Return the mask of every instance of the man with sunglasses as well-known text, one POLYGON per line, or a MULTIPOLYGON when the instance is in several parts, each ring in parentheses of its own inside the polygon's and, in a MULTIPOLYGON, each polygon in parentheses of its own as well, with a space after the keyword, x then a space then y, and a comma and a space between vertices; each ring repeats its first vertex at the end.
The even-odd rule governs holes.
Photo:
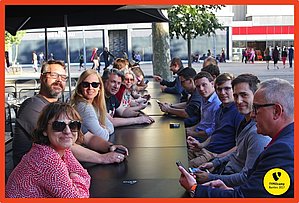
POLYGON ((104 85, 105 90, 105 94, 106 106, 108 114, 108 117, 115 127, 147 123, 145 124, 150 124, 154 122, 154 119, 150 117, 137 112, 132 110, 129 109, 131 108, 126 108, 122 107, 122 106, 118 100, 115 95, 119 91, 123 77, 124 77, 122 72, 114 68, 112 68, 112 69, 104 71, 102 78, 104 85), (140 115, 136 115, 136 113, 138 114, 140 115))
POLYGON ((271 197, 290 198, 294 198, 294 87, 288 82, 281 79, 273 78, 265 81, 260 84, 259 88, 254 95, 251 117, 256 121, 257 132, 271 137, 272 141, 268 144, 256 160, 253 166, 248 173, 245 182, 238 187, 229 187, 220 180, 212 181, 202 185, 197 185, 195 179, 187 171, 180 167, 181 174, 180 183, 187 190, 189 190, 194 197, 224 197, 228 198, 237 197, 255 197, 266 198, 271 197))
MULTIPOLYGON (((64 62, 56 60, 51 60, 44 63, 41 69, 40 82, 40 93, 26 100, 21 104, 16 121, 15 132, 13 142, 13 161, 15 166, 19 163, 24 154, 26 154, 30 149, 32 145, 32 140, 31 135, 36 126, 38 118, 43 109, 47 104, 58 101, 64 91, 67 80, 66 69, 64 62)), ((71 149, 76 158, 80 161, 106 164, 110 163, 119 162, 124 160, 124 155, 120 154, 118 160, 115 159, 113 153, 105 153, 109 151, 113 151, 117 148, 109 142, 88 132, 84 136, 84 143, 87 148, 80 145, 75 144, 71 149), (106 154, 100 154, 99 152, 104 153, 106 154)))

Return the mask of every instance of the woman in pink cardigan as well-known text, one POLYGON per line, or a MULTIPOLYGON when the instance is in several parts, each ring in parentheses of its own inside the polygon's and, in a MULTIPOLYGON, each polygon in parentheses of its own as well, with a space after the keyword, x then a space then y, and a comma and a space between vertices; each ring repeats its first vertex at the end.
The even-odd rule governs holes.
POLYGON ((33 144, 31 150, 23 157, 21 161, 16 167, 11 174, 6 185, 6 197, 11 198, 70 198, 89 198, 90 177, 87 172, 76 159, 70 150, 71 146, 76 142, 82 141, 83 136, 80 130, 81 126, 80 117, 74 108, 68 104, 59 102, 54 102, 45 107, 38 120, 37 127, 33 134, 33 144))

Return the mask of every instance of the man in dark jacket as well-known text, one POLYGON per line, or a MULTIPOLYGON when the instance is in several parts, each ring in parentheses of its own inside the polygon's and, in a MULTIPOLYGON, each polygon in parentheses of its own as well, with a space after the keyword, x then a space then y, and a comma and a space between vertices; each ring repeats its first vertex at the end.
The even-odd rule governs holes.
MULTIPOLYGON (((161 91, 166 93, 175 94, 182 94, 181 102, 187 101, 188 94, 184 91, 184 88, 183 88, 179 79, 179 77, 177 77, 172 81, 168 81, 164 79, 157 75, 154 75, 154 77, 155 81, 160 82, 161 87, 161 91)), ((177 74, 184 68, 181 59, 177 57, 175 57, 171 60, 170 67, 170 71, 172 71, 174 76, 175 75, 177 74)))
POLYGON ((109 57, 110 55, 113 59, 114 57, 114 55, 109 52, 107 47, 104 47, 104 49, 102 53, 101 52, 100 57, 103 56, 104 61, 105 65, 104 69, 105 71, 110 64, 109 57))
POLYGON ((288 82, 281 79, 270 79, 261 83, 259 89, 255 92, 252 113, 252 118, 256 120, 258 133, 271 136, 272 140, 267 146, 257 159, 251 170, 249 170, 246 182, 240 186, 232 188, 225 185, 222 181, 218 180, 209 182, 202 185, 197 185, 195 178, 186 171, 183 167, 178 167, 181 172, 180 183, 193 197, 263 197, 283 197, 294 198, 294 87, 288 82))

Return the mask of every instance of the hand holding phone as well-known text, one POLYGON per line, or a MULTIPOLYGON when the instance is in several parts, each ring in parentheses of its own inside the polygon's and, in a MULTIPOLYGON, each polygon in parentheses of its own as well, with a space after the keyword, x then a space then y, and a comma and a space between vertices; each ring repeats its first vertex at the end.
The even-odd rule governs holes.
POLYGON ((124 155, 126 155, 126 150, 125 150, 121 148, 118 147, 113 151, 124 155))
POLYGON ((200 168, 190 168, 192 167, 188 168, 190 173, 204 172, 205 172, 209 173, 208 169, 200 168))
POLYGON ((179 167, 180 165, 182 167, 187 171, 186 169, 181 162, 182 161, 176 161, 176 165, 179 167))

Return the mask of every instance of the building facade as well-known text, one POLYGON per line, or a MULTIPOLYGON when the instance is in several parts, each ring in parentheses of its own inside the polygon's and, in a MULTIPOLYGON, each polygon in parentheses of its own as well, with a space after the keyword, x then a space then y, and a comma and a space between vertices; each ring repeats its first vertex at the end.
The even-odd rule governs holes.
MULTIPOLYGON (((264 49, 269 46, 288 47, 294 43, 294 5, 227 5, 215 14, 226 29, 217 31, 212 37, 202 36, 192 40, 192 52, 201 56, 210 50, 214 56, 219 55, 224 47, 227 59, 236 61, 241 60, 241 50, 247 47, 259 50, 262 54, 264 49)), ((72 27, 69 28, 70 59, 72 63, 79 63, 80 52, 84 54, 85 62, 90 62, 91 55, 93 48, 97 47, 100 53, 104 47, 108 47, 109 51, 116 57, 122 57, 124 50, 132 59, 132 52, 140 53, 142 61, 151 61, 153 49, 152 44, 152 23, 140 23, 138 24, 129 24, 107 25, 72 27)), ((18 62, 22 64, 30 64, 32 51, 36 51, 36 53, 45 52, 45 33, 43 29, 37 29, 35 30, 27 30, 27 32, 18 48, 18 62)), ((53 55, 54 59, 66 60, 65 51, 66 48, 64 28, 47 28, 48 48, 48 56, 53 55)), ((170 48, 171 56, 178 56, 183 59, 187 59, 187 42, 181 38, 179 39, 170 39, 170 48)))

